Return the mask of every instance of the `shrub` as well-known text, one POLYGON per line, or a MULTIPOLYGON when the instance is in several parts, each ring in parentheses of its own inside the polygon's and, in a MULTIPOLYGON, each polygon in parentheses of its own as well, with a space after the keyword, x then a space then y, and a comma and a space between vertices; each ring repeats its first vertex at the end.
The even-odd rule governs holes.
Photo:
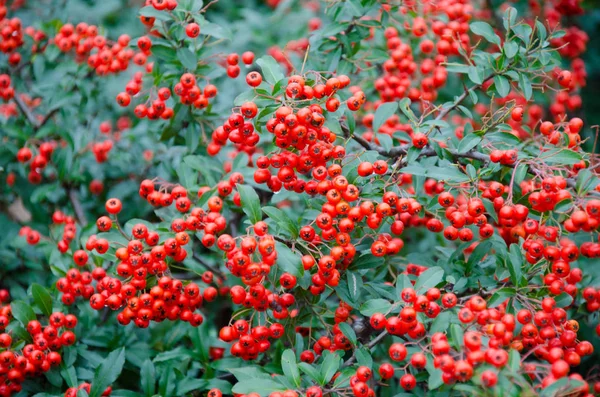
POLYGON ((583 12, 579 1, 520 2, 495 8, 495 1, 443 0, 250 1, 148 0, 143 4, 73 0, 62 4, 0 0, 1 191, 0 206, 4 231, 0 249, 0 396, 203 396, 288 397, 307 396, 589 396, 600 392, 597 362, 600 299, 599 262, 600 189, 596 148, 597 128, 584 124, 580 92, 588 77, 581 57, 589 37, 573 23, 583 12))

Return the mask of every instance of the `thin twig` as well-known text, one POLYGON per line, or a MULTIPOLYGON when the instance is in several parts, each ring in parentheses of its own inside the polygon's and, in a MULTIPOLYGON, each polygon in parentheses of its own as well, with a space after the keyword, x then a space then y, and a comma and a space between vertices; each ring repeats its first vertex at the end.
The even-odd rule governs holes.
POLYGON ((70 187, 67 188, 67 193, 78 221, 83 227, 86 227, 88 223, 85 213, 81 204, 78 197, 77 192, 70 187))
MULTIPOLYGON (((383 331, 367 345, 367 348, 370 349, 372 348, 378 343, 386 336, 388 335, 388 331, 383 331)), ((343 367, 346 367, 352 365, 356 359, 356 350, 355 350, 350 358, 344 362, 343 367)))
POLYGON ((203 258, 201 258, 199 254, 195 253, 193 255, 193 259, 208 270, 219 277, 221 280, 225 280, 226 276, 223 272, 216 268, 205 262, 203 258))
POLYGON ((36 117, 32 112, 31 110, 25 103, 18 93, 15 93, 13 99, 22 113, 24 114, 28 121, 34 128, 34 129, 38 129, 39 127, 38 128, 39 123, 36 117))
POLYGON ((199 12, 200 13, 205 13, 211 5, 212 5, 218 2, 220 0, 212 0, 203 7, 199 12))
POLYGON ((40 120, 39 121, 37 117, 25 103, 19 94, 16 92, 13 98, 19 109, 24 114, 28 121, 33 127, 34 131, 38 130, 48 122, 54 114, 55 114, 60 110, 57 108, 53 109, 40 120))

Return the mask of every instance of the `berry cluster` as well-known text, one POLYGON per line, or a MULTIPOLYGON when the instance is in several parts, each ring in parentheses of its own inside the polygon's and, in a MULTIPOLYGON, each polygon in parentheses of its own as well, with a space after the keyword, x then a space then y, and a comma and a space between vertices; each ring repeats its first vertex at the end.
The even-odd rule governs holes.
POLYGON ((28 176, 29 183, 38 184, 42 181, 42 173, 51 160, 51 156, 57 144, 53 141, 41 143, 37 148, 38 154, 34 156, 32 150, 27 147, 22 147, 17 153, 17 161, 21 163, 29 163, 30 170, 28 176))
MULTIPOLYGON (((225 58, 226 64, 226 70, 228 77, 233 79, 238 77, 241 71, 239 64, 240 56, 236 53, 231 53, 225 58)), ((253 64, 255 56, 253 52, 248 51, 243 53, 241 58, 243 63, 247 66, 249 66, 253 64)))
MULTIPOLYGON (((105 37, 98 34, 98 27, 94 25, 89 25, 83 22, 74 26, 68 23, 62 26, 59 31, 53 39, 54 42, 61 51, 65 53, 75 51, 75 59, 80 62, 87 62, 88 66, 93 69, 99 75, 105 75, 119 73, 128 69, 131 59, 134 59, 135 51, 129 48, 130 37, 127 35, 121 35, 116 42, 112 43, 105 37)), ((136 64, 140 58, 135 58, 136 64)))
POLYGON ((231 346, 230 351, 233 356, 241 358, 245 360, 253 360, 257 358, 259 354, 266 352, 271 345, 270 339, 278 339, 284 336, 285 328, 280 323, 273 323, 270 327, 262 326, 251 327, 249 323, 245 320, 237 320, 230 326, 223 327, 219 332, 219 338, 225 342, 230 343, 236 341, 231 346))
MULTIPOLYGON (((30 321, 26 327, 28 334, 34 340, 29 344, 28 338, 23 339, 5 331, 13 321, 10 305, 0 305, 0 359, 0 396, 7 397, 20 392, 25 379, 39 376, 53 367, 60 365, 62 358, 60 351, 62 347, 71 345, 75 342, 76 336, 71 330, 77 326, 77 319, 74 315, 55 312, 50 315, 48 325, 44 326, 37 320, 30 321)), ((6 290, 2 290, 2 301, 8 301, 8 296, 6 290)))

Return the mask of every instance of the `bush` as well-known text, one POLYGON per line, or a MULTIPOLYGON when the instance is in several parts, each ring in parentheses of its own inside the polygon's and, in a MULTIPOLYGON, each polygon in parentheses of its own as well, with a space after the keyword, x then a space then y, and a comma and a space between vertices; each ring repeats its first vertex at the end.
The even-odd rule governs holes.
POLYGON ((0 0, 0 134, 0 216, 3 232, 0 248, 0 396, 163 396, 319 397, 324 396, 590 396, 600 392, 598 365, 600 292, 600 189, 596 146, 597 128, 584 123, 580 93, 588 77, 581 57, 589 37, 575 24, 583 11, 579 1, 513 1, 510 5, 464 0, 344 0, 317 1, 149 0, 140 5, 117 0, 48 2, 0 0))

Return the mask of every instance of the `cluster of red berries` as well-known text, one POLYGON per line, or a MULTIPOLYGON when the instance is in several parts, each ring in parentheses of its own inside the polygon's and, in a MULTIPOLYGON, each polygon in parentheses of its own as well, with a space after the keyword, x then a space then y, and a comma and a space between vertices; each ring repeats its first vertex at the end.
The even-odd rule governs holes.
POLYGON ((253 360, 257 358, 259 354, 266 352, 272 343, 268 339, 278 339, 284 336, 285 328, 280 323, 272 323, 269 327, 263 326, 259 326, 251 327, 249 323, 245 320, 237 320, 232 325, 221 328, 219 334, 219 338, 223 341, 229 343, 234 342, 231 346, 230 351, 233 356, 241 358, 245 360, 253 360))
POLYGON ((30 171, 28 177, 29 182, 33 184, 39 184, 42 179, 42 173, 43 171, 51 160, 52 154, 56 146, 56 142, 53 141, 49 142, 44 142, 39 145, 38 150, 38 154, 34 156, 32 150, 27 147, 20 148, 17 154, 17 161, 21 163, 28 163, 29 161, 30 171))
POLYGON ((178 4, 177 0, 145 0, 145 5, 147 6, 151 6, 160 11, 166 10, 170 11, 174 10, 177 6, 178 4))
POLYGON ((0 4, 1 9, 0 12, 0 51, 5 54, 9 54, 8 60, 11 65, 17 65, 21 59, 21 55, 16 50, 24 44, 23 32, 21 20, 18 18, 12 18, 10 19, 6 18, 6 8, 3 0, 0 4))
MULTIPOLYGON (((269 132, 275 135, 275 145, 283 149, 296 149, 298 152, 285 151, 280 154, 275 154, 270 157, 264 156, 259 158, 256 163, 259 169, 255 171, 254 178, 257 183, 266 183, 272 191, 280 191, 282 184, 288 190, 303 192, 309 184, 298 178, 296 172, 304 174, 311 172, 323 171, 326 164, 333 160, 343 158, 346 153, 344 148, 333 144, 336 136, 324 125, 326 121, 322 106, 316 103, 296 110, 288 106, 282 106, 277 109, 273 118, 266 123, 266 127, 269 132), (279 170, 276 175, 271 175, 270 166, 279 170)), ((313 87, 304 84, 304 79, 299 76, 291 76, 286 91, 287 96, 298 100, 321 99, 326 99, 326 109, 332 113, 340 107, 340 101, 334 95, 336 91, 348 85, 350 80, 344 76, 329 79, 326 84, 318 84, 313 87)), ((364 94, 356 94, 350 99, 357 99, 359 107, 364 101, 364 94)), ((310 185, 315 189, 317 182, 313 181, 310 185)))
MULTIPOLYGON (((116 42, 112 43, 103 36, 98 34, 98 27, 94 25, 89 25, 83 22, 74 26, 68 23, 62 26, 53 39, 54 43, 62 52, 66 53, 74 51, 76 61, 81 62, 87 61, 88 66, 96 71, 97 75, 104 75, 120 73, 128 68, 131 60, 134 59, 135 51, 129 47, 130 37, 127 35, 121 35, 116 42)), ((139 59, 135 57, 136 63, 139 63, 139 59)))
POLYGON ((445 67, 441 65, 449 55, 457 55, 460 48, 470 48, 470 39, 467 33, 469 29, 468 23, 472 16, 473 9, 471 5, 460 1, 451 0, 436 4, 428 3, 422 9, 422 16, 415 17, 411 22, 406 21, 400 32, 394 27, 388 27, 384 32, 390 58, 383 63, 384 75, 375 81, 375 87, 379 93, 382 101, 386 102, 408 97, 414 102, 422 100, 431 102, 437 98, 437 90, 445 85, 448 73, 445 67), (420 41, 419 46, 421 59, 417 59, 410 44, 403 40, 401 36, 404 32, 420 41), (444 20, 437 18, 440 14, 446 14, 444 20))
POLYGON ((579 145, 581 141, 581 138, 579 134, 583 126, 583 121, 579 118, 575 117, 568 121, 562 132, 555 125, 555 124, 549 121, 545 121, 540 124, 539 130, 541 134, 545 136, 548 142, 554 145, 565 144, 569 147, 572 148, 579 145), (563 134, 566 134, 568 138, 568 142, 563 142, 563 134))
POLYGON ((112 150, 114 144, 112 140, 108 139, 101 142, 95 142, 92 146, 92 153, 94 154, 95 158, 98 163, 102 163, 107 161, 109 152, 112 150))
MULTIPOLYGON (((212 134, 212 140, 207 147, 207 151, 209 155, 214 156, 218 154, 222 147, 226 145, 228 141, 234 143, 239 151, 243 151, 252 154, 256 146, 259 142, 260 137, 256 131, 253 124, 245 119, 252 119, 257 115, 258 109, 254 102, 245 102, 240 109, 241 113, 232 113, 226 121, 220 126, 215 129, 212 134)), ((255 74, 263 81, 258 72, 251 72, 249 76, 255 74)))
MULTIPOLYGON (((199 326, 204 320, 203 315, 194 312, 204 303, 201 291, 197 284, 189 283, 185 287, 181 281, 163 275, 158 281, 157 285, 151 288, 148 293, 141 293, 145 289, 146 279, 135 278, 123 285, 118 278, 105 277, 98 281, 96 288, 97 292, 90 297, 90 306, 97 311, 107 307, 114 311, 124 308, 116 317, 120 324, 126 325, 133 321, 135 325, 141 328, 149 327, 150 321, 161 322, 167 319, 173 321, 180 319, 194 326, 199 326)), ((139 272, 134 271, 134 277, 139 272)), ((147 271, 138 271, 145 274, 147 271)))
MULTIPOLYGON (((274 237, 268 233, 268 227, 265 222, 261 221, 254 225, 252 229, 257 237, 249 236, 239 239, 235 239, 227 234, 220 235, 216 242, 218 248, 226 253, 226 266, 234 276, 239 277, 244 284, 253 287, 256 291, 247 295, 244 291, 234 287, 231 292, 234 303, 239 304, 246 302, 246 298, 253 298, 248 301, 256 310, 264 311, 268 308, 270 303, 267 298, 279 305, 278 296, 270 293, 260 284, 270 272, 271 268, 277 262, 277 254, 274 237), (252 260, 255 254, 259 257, 260 261, 252 260)), ((283 305, 277 306, 278 310, 274 310, 274 315, 280 311, 282 319, 287 317, 287 307, 294 303, 293 296, 287 296, 282 300, 283 305)), ((295 287, 296 282, 295 277, 284 274, 281 278, 281 286, 288 289, 295 287)))
POLYGON ((9 75, 5 74, 1 74, 0 77, 0 98, 2 98, 5 102, 8 101, 13 98, 15 93, 14 89, 11 85, 11 79, 9 75))
MULTIPOLYGON (((198 86, 195 76, 190 73, 185 73, 180 77, 180 81, 174 86, 173 92, 178 96, 181 103, 185 105, 192 105, 198 109, 205 109, 209 104, 209 100, 215 97, 218 92, 216 86, 208 83, 203 90, 198 86)), ((165 95, 168 99, 168 89, 162 88, 158 90, 159 98, 164 99, 165 95), (161 90, 163 90, 163 95, 161 95, 161 90)))
POLYGON ((28 244, 32 245, 36 245, 40 240, 41 238, 41 234, 37 231, 28 226, 24 226, 20 228, 19 232, 19 236, 27 238, 26 239, 28 244))
POLYGON ((9 333, 4 332, 12 320, 10 305, 0 306, 0 347, 1 351, 0 356, 0 397, 7 397, 20 392, 25 379, 38 376, 48 371, 53 367, 60 365, 62 358, 59 351, 62 347, 72 345, 75 341, 75 334, 71 331, 77 324, 77 319, 74 315, 55 312, 49 316, 49 324, 43 327, 39 321, 33 320, 28 323, 26 329, 34 343, 28 343, 26 339, 17 340, 9 333))
MULTIPOLYGON (((190 237, 186 230, 195 231, 204 230, 205 234, 201 242, 210 247, 215 241, 214 233, 224 230, 226 226, 225 218, 219 213, 223 203, 219 197, 209 199, 208 206, 211 212, 207 214, 200 208, 193 208, 186 219, 174 219, 171 226, 175 236, 159 244, 159 234, 151 230, 144 224, 137 224, 133 226, 127 245, 116 249, 115 255, 119 261, 116 267, 117 274, 124 280, 108 276, 103 268, 97 267, 91 272, 80 273, 78 269, 71 269, 64 278, 59 279, 57 287, 63 294, 63 302, 71 304, 78 295, 90 300, 90 305, 97 310, 107 307, 113 310, 123 309, 116 317, 121 324, 127 324, 133 321, 138 327, 147 327, 150 321, 157 321, 182 319, 196 326, 202 324, 203 316, 195 312, 202 304, 204 299, 211 302, 219 292, 213 287, 209 287, 204 290, 204 296, 196 283, 190 283, 184 286, 182 282, 164 275, 168 270, 168 257, 177 262, 183 261, 188 254, 184 248, 190 241, 190 237), (161 276, 157 284, 145 293, 148 277, 161 276), (97 281, 95 291, 91 284, 93 280, 97 281)), ((112 229, 114 225, 121 230, 115 216, 123 209, 120 200, 112 198, 106 202, 106 211, 115 217, 114 221, 108 216, 102 216, 95 222, 100 232, 106 232, 112 229)), ((182 212, 186 212, 191 208, 186 190, 176 186, 168 196, 172 204, 174 197, 177 208, 182 212)), ((86 242, 86 250, 104 254, 110 247, 110 242, 101 236, 91 235, 86 242)), ((78 250, 73 253, 73 259, 76 265, 82 267, 87 266, 89 257, 85 250, 78 250)), ((140 188, 140 194, 150 196, 154 191, 154 181, 143 181, 140 188)), ((208 272, 203 276, 203 281, 208 284, 213 281, 212 273, 208 272)), ((157 192, 162 203, 162 193, 157 192)))
POLYGON ((560 55, 565 58, 575 58, 581 56, 586 51, 589 38, 586 32, 575 26, 570 26, 565 29, 566 33, 564 36, 550 40, 551 45, 556 48, 560 55))
MULTIPOLYGON (((335 324, 331 330, 334 338, 324 335, 317 339, 313 345, 311 350, 306 350, 301 353, 300 358, 301 361, 311 364, 316 360, 315 354, 322 355, 324 351, 334 352, 339 350, 344 351, 350 350, 353 346, 349 339, 341 332, 339 325, 340 323, 344 323, 349 319, 352 308, 351 306, 344 302, 340 302, 334 313, 334 320, 335 324)), ((306 337, 310 332, 310 328, 301 327, 297 327, 296 332, 306 337)))
MULTIPOLYGON (((164 114, 164 118, 170 118, 172 115, 172 109, 168 110, 167 109, 164 101, 170 97, 170 92, 167 88, 166 91, 159 91, 158 96, 159 96, 150 107, 140 103, 135 109, 135 115, 139 118, 147 117, 150 119, 157 119, 164 114), (161 98, 161 93, 164 99, 161 98)), ((142 90, 143 77, 143 73, 139 71, 134 73, 132 79, 126 84, 125 91, 118 94, 116 100, 119 105, 126 108, 131 102, 131 97, 136 95, 142 90)))
MULTIPOLYGON (((79 390, 83 390, 90 394, 92 385, 86 382, 85 382, 76 387, 72 387, 68 389, 67 390, 64 395, 64 397, 77 397, 78 392, 79 390)), ((107 397, 111 395, 112 391, 112 386, 111 388, 110 386, 105 389, 101 395, 103 397, 107 397)))
MULTIPOLYGON (((82 272, 76 268, 74 268, 67 271, 64 277, 59 278, 56 283, 57 290, 62 293, 61 301, 67 305, 72 305, 75 301, 77 297, 81 296, 88 300, 93 295, 94 289, 91 284, 94 279, 98 280, 106 273, 100 268, 95 269, 92 273, 86 271, 82 272)), ((74 260, 78 265, 84 261, 87 261, 87 252, 78 249, 73 255, 74 260)))
MULTIPOLYGON (((240 58, 237 53, 232 53, 227 56, 225 60, 226 65, 226 70, 228 77, 233 78, 237 78, 239 75, 241 70, 239 66, 239 62, 240 58)), ((241 58, 243 63, 247 66, 249 66, 253 64, 255 56, 253 52, 247 51, 242 54, 241 58)))
POLYGON ((452 241, 458 238, 462 241, 470 241, 474 238, 473 231, 466 226, 474 225, 479 228, 479 236, 482 238, 490 238, 494 231, 493 227, 489 224, 485 212, 485 208, 482 200, 478 198, 467 199, 459 195, 458 205, 455 205, 455 197, 449 192, 442 192, 438 197, 438 203, 445 208, 445 216, 450 224, 444 228, 442 221, 436 218, 431 218, 426 221, 426 225, 427 229, 433 232, 443 232, 445 238, 452 241))
MULTIPOLYGON (((169 193, 160 190, 155 190, 153 181, 149 180, 145 180, 141 182, 139 195, 148 200, 151 205, 166 207, 175 202, 175 208, 180 212, 184 213, 191 212, 185 219, 174 219, 171 226, 173 230, 179 238, 178 244, 183 245, 189 241, 189 235, 186 239, 187 234, 185 230, 204 232, 201 242, 207 247, 211 247, 216 241, 216 234, 223 231, 227 226, 227 222, 224 216, 220 213, 223 207, 223 200, 217 196, 210 197, 207 201, 208 214, 202 208, 196 207, 191 208, 191 201, 188 197, 185 188, 176 185, 169 193)), ((159 236, 153 232, 146 237, 146 243, 150 245, 156 245, 159 236), (149 243, 148 237, 152 238, 149 243)), ((176 249, 174 258, 179 261, 184 259, 187 251, 180 249, 176 249)), ((203 195, 206 191, 210 190, 207 186, 200 189, 198 193, 199 197, 203 195)), ((224 183, 219 184, 219 191, 222 192, 224 188, 224 183)), ((103 220, 111 220, 104 216, 103 220)), ((166 252, 172 252, 170 249, 166 252)))
POLYGON ((66 253, 69 249, 70 244, 76 236, 77 228, 76 221, 74 217, 65 215, 62 211, 55 211, 52 216, 53 225, 57 226, 64 225, 63 228, 62 237, 59 241, 57 245, 58 248, 61 253, 66 253))
MULTIPOLYGON (((180 186, 174 186, 169 193, 163 186, 159 187, 159 191, 155 189, 155 181, 146 179, 140 183, 139 196, 147 200, 150 205, 157 207, 169 207, 174 201, 176 209, 181 209, 181 212, 187 212, 191 206, 191 202, 187 195, 187 190, 180 186)), ((108 228, 113 224, 111 223, 108 228)))

